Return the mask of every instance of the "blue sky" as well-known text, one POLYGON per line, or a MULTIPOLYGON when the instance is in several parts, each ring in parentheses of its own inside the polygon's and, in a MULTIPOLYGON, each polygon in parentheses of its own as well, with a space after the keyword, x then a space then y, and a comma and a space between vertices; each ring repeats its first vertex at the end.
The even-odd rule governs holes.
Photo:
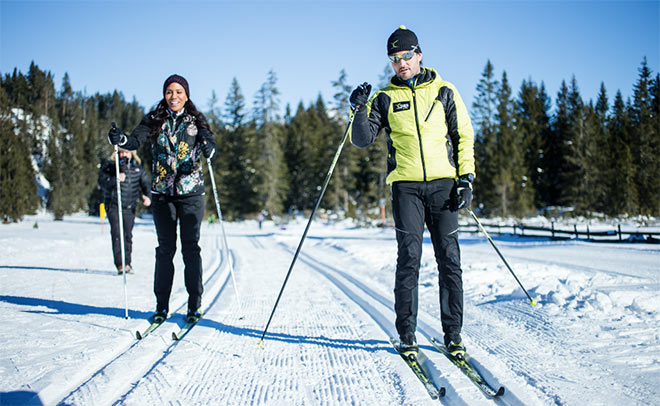
POLYGON ((53 73, 59 90, 64 72, 68 72, 74 89, 90 93, 120 90, 130 100, 135 96, 140 104, 148 108, 160 100, 163 80, 171 73, 179 73, 189 80, 192 100, 204 111, 214 89, 222 105, 233 77, 237 78, 249 107, 271 68, 277 73, 282 109, 289 102, 294 111, 300 101, 307 105, 321 93, 328 104, 334 94, 331 84, 344 68, 352 86, 366 81, 377 83, 387 64, 385 42, 390 33, 403 23, 418 34, 426 66, 435 68, 444 79, 454 82, 470 109, 476 92, 475 87, 489 58, 499 79, 505 70, 516 95, 524 78, 544 83, 553 102, 563 79, 569 83, 574 74, 584 100, 595 99, 603 81, 611 102, 617 90, 630 97, 642 59, 646 57, 651 71, 658 73, 660 56, 660 1, 333 1, 218 1, 166 0, 100 1, 92 0, 66 1, 0 0, 0 71, 3 75, 17 69, 26 72, 32 60, 53 73))

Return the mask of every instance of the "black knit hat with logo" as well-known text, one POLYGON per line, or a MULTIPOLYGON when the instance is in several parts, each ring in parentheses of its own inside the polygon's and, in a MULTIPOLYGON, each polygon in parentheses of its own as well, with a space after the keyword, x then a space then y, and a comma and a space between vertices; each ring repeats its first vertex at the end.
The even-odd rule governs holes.
POLYGON ((388 39, 387 44, 387 51, 389 56, 397 52, 413 50, 418 53, 421 53, 421 49, 419 46, 418 39, 414 32, 408 29, 403 25, 402 25, 392 33, 388 39))
POLYGON ((181 85, 184 89, 187 97, 190 98, 189 87, 187 80, 181 76, 176 74, 173 74, 167 78, 163 86, 163 95, 165 95, 167 87, 172 83, 177 83, 181 85))

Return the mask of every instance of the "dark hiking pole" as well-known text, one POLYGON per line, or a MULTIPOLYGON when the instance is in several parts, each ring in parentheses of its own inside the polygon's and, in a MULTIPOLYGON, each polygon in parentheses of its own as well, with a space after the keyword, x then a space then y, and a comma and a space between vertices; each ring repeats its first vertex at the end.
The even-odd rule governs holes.
POLYGON ((223 243, 225 250, 225 257, 228 261, 230 272, 239 308, 239 312, 242 311, 241 301, 236 282, 234 274, 232 262, 229 253, 229 249, 228 245, 219 201, 216 184, 215 182, 212 164, 210 158, 207 158, 207 163, 210 175, 215 201, 218 217, 221 227, 223 238, 223 243))
MULTIPOLYGON (((121 196, 120 175, 119 152, 119 147, 115 143, 114 147, 117 193, 118 212, 119 220, 119 225, 121 260, 121 269, 123 277, 123 281, 125 305, 125 318, 128 319, 127 285, 126 278, 125 253, 124 231, 123 224, 123 213, 121 196)), ((113 122, 111 127, 116 128, 116 124, 113 122)))
POLYGON ((513 276, 521 288, 530 300, 530 305, 535 306, 537 303, 536 299, 533 299, 524 287, 506 260, 497 247, 492 239, 482 225, 472 210, 468 207, 466 209, 470 214, 476 222, 481 231, 482 231, 489 241, 510 272, 513 276))
POLYGON ((285 287, 293 268, 314 217, 314 215, 321 201, 341 152, 357 110, 361 106, 358 106, 351 116, 348 123, 331 165, 326 175, 324 183, 312 211, 305 229, 294 256, 289 268, 282 286, 265 328, 258 344, 259 347, 263 347, 263 341, 276 309, 280 300, 285 287))

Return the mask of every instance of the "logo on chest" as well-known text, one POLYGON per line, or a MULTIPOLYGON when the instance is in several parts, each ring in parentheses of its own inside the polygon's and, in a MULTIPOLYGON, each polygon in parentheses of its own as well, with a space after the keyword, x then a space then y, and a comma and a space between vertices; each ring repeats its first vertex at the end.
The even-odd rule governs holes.
POLYGON ((397 102, 393 104, 393 112, 397 112, 409 110, 410 108, 410 101, 406 101, 402 102, 397 102))

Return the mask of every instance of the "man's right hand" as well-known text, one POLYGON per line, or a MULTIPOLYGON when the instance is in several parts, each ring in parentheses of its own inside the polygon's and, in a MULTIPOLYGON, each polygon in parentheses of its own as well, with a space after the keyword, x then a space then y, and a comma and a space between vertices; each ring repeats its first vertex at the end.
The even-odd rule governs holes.
POLYGON ((349 102, 351 103, 352 107, 359 107, 367 105, 369 95, 371 90, 371 85, 365 82, 358 86, 351 94, 349 98, 349 102))
POLYGON ((110 144, 115 145, 121 145, 126 142, 125 141, 125 136, 124 136, 122 131, 118 128, 114 122, 113 121, 112 126, 112 127, 109 131, 108 136, 108 140, 110 144), (124 142, 122 144, 122 138, 124 138, 124 142))

